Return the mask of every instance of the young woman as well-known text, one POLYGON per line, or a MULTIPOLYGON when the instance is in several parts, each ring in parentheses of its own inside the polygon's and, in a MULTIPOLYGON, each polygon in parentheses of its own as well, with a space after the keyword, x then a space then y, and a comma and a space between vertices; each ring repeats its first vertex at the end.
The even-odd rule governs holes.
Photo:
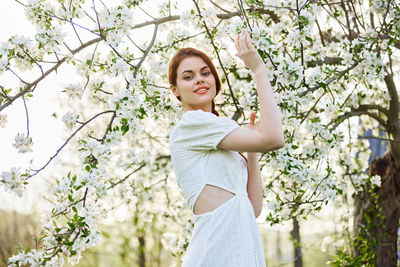
POLYGON ((206 266, 219 267, 227 266, 232 267, 240 266, 253 267, 265 266, 263 247, 256 221, 262 210, 263 191, 257 156, 257 152, 264 152, 282 148, 284 144, 280 112, 273 95, 266 73, 266 67, 255 49, 250 42, 250 38, 247 32, 243 32, 234 40, 238 55, 253 73, 258 94, 260 109, 260 120, 255 124, 255 112, 252 113, 248 127, 241 127, 234 121, 228 118, 218 116, 213 100, 222 87, 215 67, 207 55, 195 48, 181 48, 170 61, 168 76, 171 90, 181 103, 185 112, 181 120, 171 131, 170 138, 172 163, 183 195, 193 213, 194 219, 193 235, 183 260, 182 267, 206 266), (249 152, 247 160, 237 152, 249 152))

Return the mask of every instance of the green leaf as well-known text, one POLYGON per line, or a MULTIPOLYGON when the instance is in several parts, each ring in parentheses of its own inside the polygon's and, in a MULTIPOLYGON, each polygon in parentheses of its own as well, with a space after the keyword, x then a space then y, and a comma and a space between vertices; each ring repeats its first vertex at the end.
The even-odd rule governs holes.
POLYGON ((101 233, 104 237, 109 238, 112 236, 107 232, 103 231, 101 233))

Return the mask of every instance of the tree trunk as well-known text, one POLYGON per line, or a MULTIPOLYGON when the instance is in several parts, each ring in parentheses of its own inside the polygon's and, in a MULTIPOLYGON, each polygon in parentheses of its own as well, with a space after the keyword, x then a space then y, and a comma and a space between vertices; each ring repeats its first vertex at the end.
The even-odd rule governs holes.
POLYGON ((137 237, 139 242, 138 251, 138 263, 140 267, 145 267, 146 263, 145 246, 145 233, 143 228, 139 230, 138 231, 138 235, 137 237))
MULTIPOLYGON (((354 234, 371 241, 370 245, 376 240, 374 247, 375 257, 375 262, 377 266, 393 267, 397 266, 397 233, 399 225, 400 213, 400 168, 395 167, 394 160, 390 152, 386 152, 382 158, 377 158, 371 163, 370 174, 375 175, 377 174, 381 176, 381 186, 376 189, 372 194, 369 192, 371 188, 370 185, 365 186, 363 191, 355 195, 354 234)), ((356 256, 362 257, 364 252, 358 244, 355 249, 356 256)))
POLYGON ((133 226, 136 227, 136 236, 138 241, 137 254, 137 263, 139 267, 145 267, 146 265, 146 248, 145 231, 145 227, 139 219, 140 213, 139 204, 139 200, 136 204, 136 208, 135 213, 133 220, 133 226))
POLYGON ((298 223, 297 217, 293 217, 292 221, 293 223, 293 228, 291 232, 291 234, 293 239, 294 249, 294 257, 295 255, 294 267, 302 267, 302 260, 301 247, 300 230, 299 221, 298 223))

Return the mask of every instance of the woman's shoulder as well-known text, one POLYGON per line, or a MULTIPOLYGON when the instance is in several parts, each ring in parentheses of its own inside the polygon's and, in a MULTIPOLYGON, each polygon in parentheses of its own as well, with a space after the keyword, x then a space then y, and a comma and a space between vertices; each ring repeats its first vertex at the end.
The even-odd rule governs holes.
POLYGON ((182 121, 197 119, 202 120, 206 120, 215 119, 219 117, 213 113, 204 111, 199 109, 200 110, 190 110, 185 112, 182 117, 182 121))
POLYGON ((184 113, 180 121, 173 127, 171 131, 171 135, 178 134, 176 133, 181 132, 186 135, 186 134, 193 133, 199 134, 199 132, 210 132, 221 131, 221 129, 225 129, 235 127, 239 127, 237 122, 227 117, 220 117, 215 114, 210 112, 206 112, 202 110, 191 110, 184 113))
POLYGON ((174 135, 181 130, 185 131, 201 127, 205 125, 210 124, 215 120, 219 118, 215 115, 215 114, 201 110, 189 110, 191 111, 186 111, 182 116, 180 120, 174 125, 170 133, 172 137, 174 135))
POLYGON ((230 123, 236 124, 236 122, 231 119, 227 117, 222 117, 215 114, 211 112, 207 112, 202 110, 191 110, 184 113, 180 122, 179 123, 181 127, 195 127, 207 125, 219 125, 223 124, 230 123))
POLYGON ((193 111, 188 111, 183 115, 181 120, 173 128, 170 135, 170 142, 172 147, 182 146, 190 150, 212 150, 217 149, 218 144, 222 138, 239 126, 234 120, 226 117, 220 117, 212 113, 199 110, 191 110, 193 111))

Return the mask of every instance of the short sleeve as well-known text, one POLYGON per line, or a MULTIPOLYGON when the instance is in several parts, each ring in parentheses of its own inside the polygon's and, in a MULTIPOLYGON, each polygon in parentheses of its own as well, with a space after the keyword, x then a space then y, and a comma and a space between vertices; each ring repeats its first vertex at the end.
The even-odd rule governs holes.
POLYGON ((212 113, 199 110, 188 111, 183 115, 182 119, 175 130, 171 140, 174 144, 182 146, 187 149, 192 150, 213 150, 217 149, 217 146, 222 139, 231 132, 240 126, 232 119, 224 117, 219 117, 212 113))

